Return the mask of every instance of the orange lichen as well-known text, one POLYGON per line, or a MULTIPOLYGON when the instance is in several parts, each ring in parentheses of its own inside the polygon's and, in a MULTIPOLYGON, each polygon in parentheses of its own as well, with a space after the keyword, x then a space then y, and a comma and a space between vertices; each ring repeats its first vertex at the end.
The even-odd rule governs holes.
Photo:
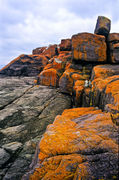
POLYGON ((40 84, 48 86, 52 86, 57 87, 58 86, 59 76, 56 70, 52 68, 53 69, 48 69, 41 72, 38 77, 39 77, 40 84))
POLYGON ((37 63, 37 67, 35 68, 40 69, 42 69, 40 68, 46 66, 46 65, 48 62, 48 60, 45 56, 41 55, 27 55, 23 54, 19 56, 13 60, 8 64, 0 70, 1 71, 8 68, 9 67, 16 62, 18 63, 22 62, 24 64, 28 62, 28 63, 32 64, 35 63, 33 64, 37 63), (39 66, 38 64, 39 61, 39 66))
POLYGON ((46 131, 39 145, 40 152, 39 155, 39 160, 40 164, 35 169, 33 173, 30 177, 31 180, 44 179, 60 179, 58 180, 67 179, 74 179, 72 180, 86 178, 90 175, 89 174, 90 170, 89 171, 90 166, 89 166, 88 162, 83 163, 86 157, 79 154, 86 151, 92 153, 93 150, 97 151, 103 149, 108 152, 118 153, 118 146, 115 141, 111 139, 110 132, 111 134, 114 127, 114 125, 111 118, 110 113, 105 113, 100 110, 96 110, 92 107, 89 108, 80 108, 68 109, 63 112, 61 116, 57 116, 53 124, 48 126, 46 131))
POLYGON ((92 61, 106 61, 106 48, 105 37, 103 36, 96 35, 88 33, 79 33, 79 34, 72 36, 72 40, 73 54, 73 58, 77 60, 80 60, 91 61, 90 56, 89 58, 88 53, 89 51, 94 54, 95 58, 95 60, 93 56, 92 58, 92 61))

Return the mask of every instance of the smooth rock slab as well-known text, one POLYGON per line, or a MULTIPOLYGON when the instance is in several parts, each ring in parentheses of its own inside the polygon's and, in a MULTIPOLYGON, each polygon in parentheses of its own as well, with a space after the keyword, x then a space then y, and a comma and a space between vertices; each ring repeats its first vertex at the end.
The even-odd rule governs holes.
POLYGON ((5 167, 0 170, 0 178, 7 180, 16 179, 20 180, 25 171, 27 171, 29 165, 33 157, 35 150, 37 144, 41 138, 48 124, 52 123, 54 119, 57 114, 61 114, 63 110, 71 107, 71 97, 59 93, 58 89, 53 89, 43 86, 33 86, 33 78, 32 80, 32 84, 30 78, 26 80, 27 79, 21 78, 11 78, 0 78, 1 97, 2 101, 1 100, 0 121, 0 143, 1 147, 4 147, 6 151, 10 153, 11 157, 9 163, 5 163, 5 167), (7 95, 7 101, 2 107, 2 103, 6 97, 7 95), (13 96, 11 102, 11 95, 13 89, 13 96), (19 93, 17 95, 17 89, 19 93))

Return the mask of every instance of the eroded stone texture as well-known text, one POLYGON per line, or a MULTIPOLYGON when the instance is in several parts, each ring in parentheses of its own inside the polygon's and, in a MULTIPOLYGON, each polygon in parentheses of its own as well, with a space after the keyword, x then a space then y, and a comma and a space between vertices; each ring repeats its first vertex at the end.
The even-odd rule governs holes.
POLYGON ((56 44, 52 45, 50 45, 40 54, 47 56, 49 59, 56 55, 58 55, 58 49, 56 44))
POLYGON ((34 55, 43 53, 45 51, 47 47, 45 45, 44 47, 40 47, 35 49, 33 49, 32 54, 34 55))
POLYGON ((48 59, 45 56, 41 55, 25 55, 23 54, 16 58, 7 65, 0 70, 0 75, 11 76, 35 76, 39 74, 43 69, 46 64, 48 63, 48 59))
POLYGON ((59 44, 60 48, 60 51, 71 51, 72 46, 71 41, 71 39, 62 39, 60 45, 59 44))
POLYGON ((37 79, 37 83, 43 85, 57 87, 59 86, 59 79, 63 73, 67 64, 71 62, 71 55, 68 51, 68 53, 63 53, 63 52, 61 53, 57 56, 56 56, 49 60, 49 62, 44 68, 42 72, 38 75, 37 79))
POLYGON ((19 78, 14 77, 10 78, 0 78, 0 97, 1 101, 0 102, 1 106, 0 115, 0 145, 1 149, 0 154, 0 164, 2 167, 0 170, 0 179, 9 180, 16 180, 16 179, 20 180, 25 171, 27 171, 30 163, 33 157, 37 144, 41 138, 48 124, 53 122, 56 115, 61 114, 63 110, 71 107, 71 101, 70 97, 62 94, 58 92, 58 90, 49 88, 44 86, 33 86, 33 78, 19 78))
POLYGON ((77 106, 81 106, 82 104, 82 95, 86 87, 89 86, 89 81, 91 73, 93 66, 94 65, 88 64, 89 65, 70 64, 68 68, 66 68, 65 72, 64 72, 59 81, 59 87, 61 92, 66 93, 72 95, 74 101, 74 105, 77 106))
POLYGON ((41 179, 73 179, 71 180, 80 179, 88 179, 86 180, 95 179, 113 179, 115 176, 117 180, 118 178, 118 129, 113 123, 111 118, 110 113, 105 113, 100 110, 96 110, 95 108, 75 108, 73 109, 65 110, 61 116, 57 116, 53 124, 48 126, 46 131, 44 135, 39 144, 39 152, 37 157, 37 163, 33 170, 28 173, 22 178, 23 180, 28 179, 34 180, 41 179))
POLYGON ((78 33, 80 34, 73 35, 72 38, 72 45, 73 59, 80 62, 80 61, 97 62, 105 62, 106 60, 106 48, 105 37, 100 35, 97 35, 89 33, 78 33))
POLYGON ((103 35, 107 37, 110 31, 111 27, 111 23, 110 19, 109 19, 106 17, 102 16, 98 16, 98 17, 95 29, 94 33, 99 35, 103 35))
POLYGON ((109 35, 108 40, 109 46, 110 58, 110 62, 113 63, 119 63, 119 33, 112 33, 110 34, 109 35))
POLYGON ((119 66, 117 65, 102 65, 94 67, 93 72, 92 79, 94 79, 92 82, 92 93, 93 91, 92 97, 93 101, 93 105, 98 106, 101 108, 111 112, 115 114, 116 115, 112 115, 115 121, 118 123, 119 119, 119 66))

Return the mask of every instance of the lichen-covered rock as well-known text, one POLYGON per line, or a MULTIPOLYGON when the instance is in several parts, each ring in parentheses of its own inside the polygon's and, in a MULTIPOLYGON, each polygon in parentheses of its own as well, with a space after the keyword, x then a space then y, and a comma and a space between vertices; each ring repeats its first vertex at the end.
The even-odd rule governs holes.
POLYGON ((94 179, 113 179, 113 177, 118 177, 118 163, 117 165, 118 159, 118 129, 113 123, 111 118, 110 113, 105 113, 100 110, 96 110, 95 108, 75 108, 73 109, 65 110, 61 116, 57 116, 53 124, 48 126, 46 131, 44 135, 39 144, 37 160, 36 163, 30 172, 25 175, 22 179, 24 180, 28 179, 33 180, 44 179, 53 179, 51 180, 60 179, 58 180, 66 179, 70 179, 74 180, 79 179, 87 179, 85 180, 94 179))
POLYGON ((53 68, 49 68, 51 69, 47 69, 41 72, 38 76, 38 84, 45 85, 45 86, 49 86, 58 87, 59 81, 59 75, 57 70, 53 68))
POLYGON ((61 92, 70 94, 71 95, 72 95, 74 82, 75 81, 79 79, 81 79, 84 77, 81 75, 81 71, 70 68, 66 69, 66 70, 61 77, 59 81, 59 87, 61 92))
POLYGON ((48 62, 48 60, 45 56, 41 55, 25 55, 23 54, 16 58, 7 65, 0 70, 0 75, 9 76, 35 76, 39 74, 43 69, 48 62))
POLYGON ((109 48, 110 52, 109 50, 110 54, 109 53, 110 56, 110 62, 113 63, 119 63, 119 33, 112 33, 110 34, 109 34, 108 38, 109 48))
MULTIPOLYGON (((93 105, 98 106, 101 108, 114 113, 115 111, 115 114, 119 112, 119 65, 102 65, 94 67, 93 72, 92 79, 95 79, 92 82, 92 93, 93 105)), ((117 120, 116 123, 119 119, 117 115, 117 118, 114 120, 117 120)))
POLYGON ((92 75, 91 79, 93 80, 98 78, 103 79, 107 78, 107 77, 115 75, 119 75, 119 65, 116 65, 106 64, 104 65, 100 65, 94 66, 92 73, 92 75))
POLYGON ((72 47, 73 55, 73 59, 80 62, 80 61, 97 62, 105 62, 106 60, 106 48, 105 37, 100 35, 97 35, 89 33, 78 33, 80 34, 73 35, 72 38, 72 47))
POLYGON ((40 54, 47 56, 49 59, 53 57, 54 56, 58 55, 58 49, 56 44, 52 45, 50 45, 40 54))
POLYGON ((33 49, 32 54, 34 55, 43 53, 45 51, 47 47, 45 45, 44 47, 40 47, 35 49, 33 49))
POLYGON ((60 48, 60 51, 71 51, 72 46, 71 41, 71 39, 62 39, 60 45, 59 44, 60 48))
POLYGON ((111 27, 111 23, 110 19, 109 19, 106 17, 102 16, 98 16, 98 17, 95 29, 94 33, 99 35, 103 35, 107 37, 110 31, 111 27))
POLYGON ((66 68, 65 72, 64 72, 59 81, 59 87, 61 92, 71 94, 69 95, 73 95, 74 103, 76 106, 80 106, 82 105, 82 101, 81 97, 84 89, 86 87, 86 83, 89 82, 90 76, 92 70, 92 66, 88 65, 84 65, 84 66, 77 64, 79 65, 75 64, 69 64, 68 68, 66 68))

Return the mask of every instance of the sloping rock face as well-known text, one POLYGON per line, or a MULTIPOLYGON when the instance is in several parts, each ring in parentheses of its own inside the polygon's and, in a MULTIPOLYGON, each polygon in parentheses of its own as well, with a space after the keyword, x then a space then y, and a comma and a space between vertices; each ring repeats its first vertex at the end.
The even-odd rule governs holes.
POLYGON ((21 55, 12 61, 6 66, 0 70, 0 75, 11 76, 35 76, 39 74, 47 63, 48 63, 48 60, 45 56, 41 55, 23 55, 25 54, 21 55))
POLYGON ((56 55, 58 55, 58 48, 56 44, 52 45, 47 46, 49 47, 43 47, 37 48, 32 51, 33 54, 37 54, 44 55, 50 59, 51 58, 56 55))
POLYGON ((105 113, 100 110, 96 110, 95 108, 78 108, 74 109, 65 110, 61 116, 57 116, 53 124, 48 126, 46 131, 43 137, 40 142, 38 149, 37 163, 32 171, 22 178, 24 180, 28 179, 33 180, 44 179, 50 179, 54 180, 56 179, 60 180, 65 179, 70 179, 74 180, 79 179, 87 179, 85 180, 94 179, 117 179, 118 173, 118 129, 113 123, 111 119, 110 113, 105 113))
POLYGON ((36 146, 49 123, 52 123, 57 114, 62 114, 63 110, 71 107, 71 98, 58 92, 58 90, 52 89, 47 87, 39 86, 33 86, 33 78, 25 78, 27 77, 21 78, 11 78, 7 77, 5 78, 0 78, 0 100, 1 98, 0 105, 0 179, 8 180, 12 180, 21 179, 21 176, 27 171, 35 152, 36 146))

